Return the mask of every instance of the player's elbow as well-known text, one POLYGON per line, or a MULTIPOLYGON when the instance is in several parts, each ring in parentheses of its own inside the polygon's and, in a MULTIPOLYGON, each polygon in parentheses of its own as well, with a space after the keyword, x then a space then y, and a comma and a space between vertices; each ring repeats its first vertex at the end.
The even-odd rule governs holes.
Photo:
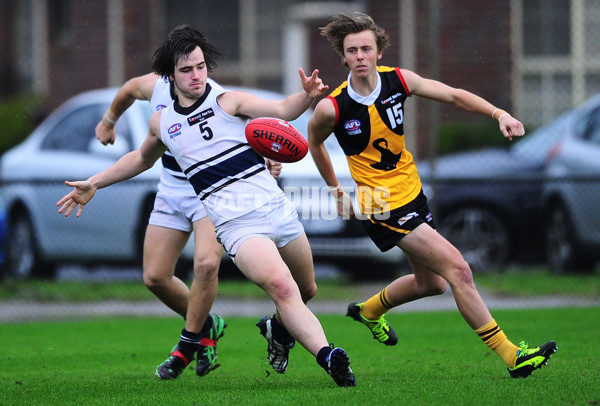
POLYGON ((141 172, 147 171, 149 169, 153 167, 156 160, 153 160, 143 159, 140 164, 141 172))

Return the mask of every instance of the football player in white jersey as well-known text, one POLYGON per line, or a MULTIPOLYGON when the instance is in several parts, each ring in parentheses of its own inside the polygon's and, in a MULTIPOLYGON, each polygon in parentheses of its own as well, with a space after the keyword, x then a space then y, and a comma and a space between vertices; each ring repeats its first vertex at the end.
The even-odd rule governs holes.
MULTIPOLYGON (((171 309, 185 318, 188 308, 188 300, 191 290, 195 299, 204 301, 205 306, 211 307, 216 297, 218 288, 218 271, 223 251, 221 244, 217 241, 214 228, 195 192, 168 150, 162 157, 162 170, 156 198, 145 234, 143 253, 143 280, 146 287, 171 309), (193 230, 194 232, 194 251, 193 280, 190 288, 175 275, 175 266, 193 230)), ((175 96, 171 82, 160 77, 154 73, 148 73, 128 80, 118 91, 109 108, 95 129, 97 139, 104 145, 113 144, 116 138, 115 126, 116 122, 135 100, 149 100, 152 112, 162 109, 172 102, 175 96)), ((209 314, 202 329, 202 340, 196 356, 197 362, 196 371, 199 376, 204 376, 218 366, 216 349, 217 341, 223 334, 226 324, 221 316, 209 314)), ((281 163, 267 160, 267 164, 272 176, 277 178, 281 170, 281 163)), ((209 79, 212 87, 220 87, 217 83, 209 79)), ((192 312, 199 306, 192 306, 192 312)))
MULTIPOLYGON (((217 237, 243 274, 267 293, 276 305, 276 315, 262 319, 258 324, 268 343, 269 360, 276 371, 282 373, 286 370, 289 350, 297 339, 310 353, 339 386, 356 386, 356 381, 352 372, 348 355, 342 348, 330 346, 320 323, 305 303, 317 293, 311 250, 295 209, 268 173, 263 159, 247 145, 244 130, 248 118, 271 116, 292 121, 309 108, 316 98, 322 95, 329 89, 318 76, 318 69, 307 77, 302 68, 298 69, 303 89, 283 100, 265 100, 245 92, 213 89, 206 79, 220 53, 201 33, 188 27, 181 27, 178 35, 172 35, 158 48, 153 57, 153 68, 156 73, 171 80, 176 88, 177 99, 172 104, 151 116, 148 135, 140 149, 127 154, 109 168, 83 181, 65 183, 76 188, 58 201, 59 212, 67 216, 74 211, 80 216, 84 206, 99 189, 130 178, 150 168, 168 148, 193 186, 216 229, 217 237)), ((189 310, 179 343, 168 359, 158 367, 156 373, 162 379, 176 378, 188 364, 198 332, 210 309, 206 306, 191 319, 189 310)))
MULTIPOLYGON (((208 218, 204 209, 182 172, 179 176, 169 171, 168 164, 163 166, 154 205, 145 234, 143 253, 143 280, 146 287, 171 309, 185 318, 188 307, 188 301, 190 290, 198 292, 197 297, 206 299, 207 306, 211 306, 216 296, 218 283, 217 276, 222 253, 222 246, 217 242, 212 224, 208 218), (193 229, 194 233, 194 276, 190 289, 186 283, 174 275, 176 263, 193 229)), ((114 128, 117 120, 132 104, 135 100, 150 100, 152 112, 157 111, 172 102, 171 85, 152 73, 129 79, 119 90, 110 107, 96 127, 96 138, 105 145, 114 143, 116 136, 114 128)), ((209 314, 203 327, 202 335, 207 338, 197 353, 197 372, 201 377, 217 366, 216 359, 216 342, 222 335, 226 325, 221 317, 209 314)))

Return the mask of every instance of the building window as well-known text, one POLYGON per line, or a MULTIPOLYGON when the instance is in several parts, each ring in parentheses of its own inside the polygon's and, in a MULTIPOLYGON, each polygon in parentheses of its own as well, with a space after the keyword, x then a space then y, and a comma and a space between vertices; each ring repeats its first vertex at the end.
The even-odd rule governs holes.
POLYGON ((529 125, 538 126, 550 121, 558 115, 580 104, 600 91, 600 0, 513 0, 513 6, 515 34, 513 38, 515 54, 515 76, 513 93, 515 97, 519 115, 529 125))
POLYGON ((523 17, 522 22, 523 42, 523 53, 527 56, 567 56, 571 53, 570 44, 570 0, 552 0, 552 4, 547 0, 528 0, 523 2, 523 17))
POLYGON ((70 0, 50 0, 48 3, 48 20, 49 36, 51 43, 61 46, 66 46, 69 42, 69 35, 71 28, 71 5, 70 0))
POLYGON ((213 44, 224 51, 225 57, 220 63, 213 77, 225 84, 270 87, 277 90, 281 83, 281 24, 273 24, 280 20, 290 0, 234 0, 217 2, 205 0, 192 2, 180 0, 171 0, 166 4, 167 16, 167 23, 169 30, 180 24, 188 24, 199 29, 208 39, 213 44), (224 19, 220 16, 226 16, 227 25, 223 23, 224 19))

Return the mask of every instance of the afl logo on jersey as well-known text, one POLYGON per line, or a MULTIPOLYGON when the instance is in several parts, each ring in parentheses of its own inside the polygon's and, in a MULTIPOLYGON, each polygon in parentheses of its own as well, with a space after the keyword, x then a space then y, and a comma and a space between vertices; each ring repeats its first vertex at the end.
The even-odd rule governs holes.
POLYGON ((178 123, 171 125, 168 129, 168 133, 170 138, 172 139, 177 136, 181 134, 181 130, 182 126, 180 123, 178 123))
POLYGON ((348 121, 344 124, 344 127, 349 135, 353 135, 360 134, 361 132, 361 123, 358 119, 353 119, 348 121))
POLYGON ((165 106, 167 105, 165 105, 160 104, 156 106, 156 111, 159 111, 167 107, 165 106))

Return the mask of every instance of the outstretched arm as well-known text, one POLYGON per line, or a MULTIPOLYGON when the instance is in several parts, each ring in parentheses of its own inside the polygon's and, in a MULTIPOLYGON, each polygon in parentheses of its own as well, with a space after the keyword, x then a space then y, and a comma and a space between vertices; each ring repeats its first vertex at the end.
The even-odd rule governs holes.
POLYGON ((324 94, 329 89, 318 76, 319 72, 316 68, 310 76, 306 76, 303 68, 298 68, 298 72, 303 86, 303 90, 293 94, 282 100, 268 100, 262 99, 250 93, 239 91, 230 91, 225 93, 219 97, 219 104, 228 114, 236 116, 243 116, 253 118, 266 116, 278 118, 289 121, 296 119, 310 107, 316 98, 324 94))
POLYGON ((65 184, 74 188, 71 192, 62 197, 56 204, 59 208, 58 213, 64 213, 66 218, 77 208, 76 217, 80 216, 84 207, 93 197, 97 190, 131 178, 152 167, 164 152, 167 149, 156 134, 160 120, 160 111, 151 116, 148 135, 139 150, 132 151, 126 154, 115 163, 105 170, 83 181, 66 181, 65 184))
POLYGON ((441 102, 451 104, 467 111, 492 117, 499 121, 499 128, 505 138, 512 140, 512 137, 519 136, 523 136, 525 132, 523 124, 505 111, 497 108, 489 102, 479 96, 465 90, 451 87, 441 82, 424 78, 409 70, 402 69, 402 73, 412 94, 420 96, 441 102))
POLYGON ((116 138, 116 136, 114 128, 118 120, 127 109, 133 104, 135 100, 150 100, 155 86, 159 76, 153 73, 150 73, 145 75, 132 78, 125 83, 119 90, 115 96, 109 108, 95 128, 96 138, 104 145, 113 144, 116 138))

